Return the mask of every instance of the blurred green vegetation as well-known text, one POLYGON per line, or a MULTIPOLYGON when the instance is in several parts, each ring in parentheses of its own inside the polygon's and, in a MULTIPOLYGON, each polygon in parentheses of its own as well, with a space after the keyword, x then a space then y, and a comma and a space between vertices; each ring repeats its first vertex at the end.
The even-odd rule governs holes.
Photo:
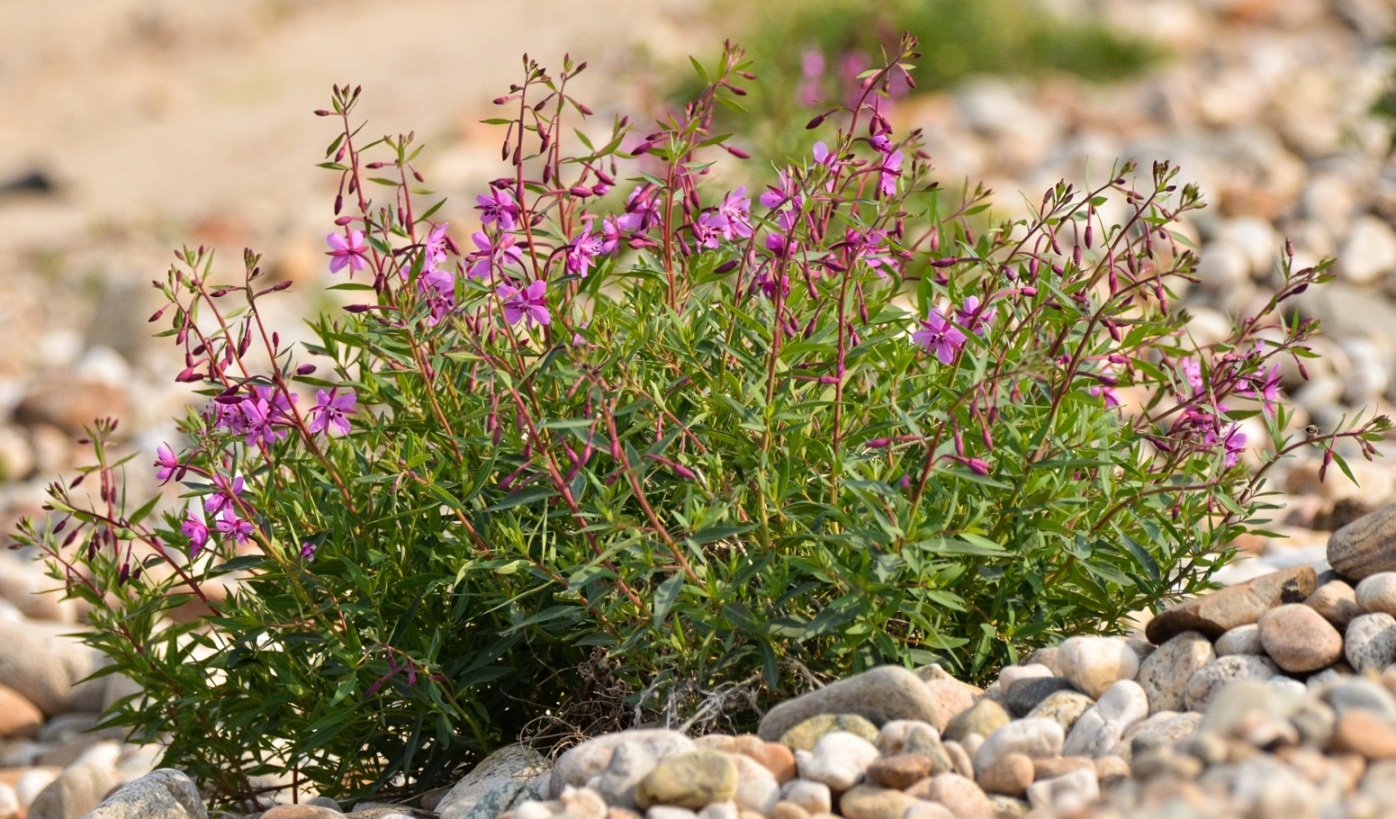
MULTIPOLYGON (((740 122, 762 158, 778 159, 805 148, 797 136, 815 109, 810 100, 848 105, 856 73, 870 65, 881 64, 883 52, 894 50, 903 31, 918 37, 923 58, 911 73, 920 92, 943 89, 972 74, 993 74, 1038 79, 1065 74, 1101 83, 1135 75, 1167 56, 1159 47, 1080 16, 1070 17, 1047 10, 1044 0, 801 0, 780 4, 756 4, 714 0, 712 12, 748 51, 759 79, 749 86, 743 105, 758 116, 727 118, 720 127, 740 122), (808 61, 819 54, 823 75, 813 81, 808 61), (760 134, 746 130, 759 122, 760 134)), ((691 99, 701 81, 691 72, 673 88, 670 99, 691 99)))
POLYGON ((771 71, 799 77, 801 50, 818 47, 828 57, 861 51, 876 61, 884 48, 894 48, 902 32, 910 32, 920 40, 924 57, 913 74, 919 86, 927 90, 946 86, 969 74, 987 73, 1037 77, 1065 73, 1096 81, 1110 81, 1135 74, 1164 56, 1155 46, 1123 35, 1099 23, 1066 19, 1046 10, 1040 0, 807 0, 785 4, 739 4, 726 0, 717 0, 718 14, 734 16, 750 27, 744 39, 755 62, 771 71))

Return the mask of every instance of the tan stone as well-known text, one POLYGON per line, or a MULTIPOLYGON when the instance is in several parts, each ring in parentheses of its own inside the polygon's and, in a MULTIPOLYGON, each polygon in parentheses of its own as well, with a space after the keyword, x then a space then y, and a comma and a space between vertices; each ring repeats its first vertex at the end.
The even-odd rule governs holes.
POLYGON ((26 698, 7 686, 0 685, 0 738, 13 739, 34 737, 44 722, 44 716, 41 710, 26 698))
POLYGON ((1348 709, 1339 718, 1328 749, 1337 753, 1352 752, 1370 760, 1387 760, 1396 759, 1396 727, 1371 712, 1360 709, 1348 709))
POLYGON ((1344 646, 1342 634, 1316 610, 1304 604, 1286 604, 1271 609, 1262 614, 1258 622, 1262 646, 1267 654, 1280 668, 1292 673, 1307 673, 1327 667, 1342 657, 1344 646))
POLYGON ((1235 626, 1256 623, 1265 611, 1281 603, 1301 602, 1315 591, 1318 577, 1312 567, 1301 566, 1264 575, 1249 581, 1208 594, 1162 612, 1150 621, 1146 629, 1146 637, 1157 646, 1185 631, 1198 631, 1213 640, 1235 626))
POLYGON ((1377 572, 1396 570, 1396 503, 1389 503, 1335 531, 1330 538, 1327 549, 1328 562, 1337 572, 1349 581, 1360 581, 1377 572))
POLYGON ((869 781, 879 786, 901 790, 930 775, 932 771, 932 761, 929 757, 912 753, 904 753, 884 757, 874 760, 865 771, 865 775, 869 781))
POLYGON ((1034 761, 1022 753, 1009 753, 999 758, 978 776, 977 782, 985 792, 1016 797, 1022 797, 1034 780, 1034 761))
POLYGON ((1335 579, 1325 583, 1319 587, 1304 602, 1336 627, 1344 630, 1352 619, 1363 613, 1357 603, 1355 589, 1344 581, 1335 579))

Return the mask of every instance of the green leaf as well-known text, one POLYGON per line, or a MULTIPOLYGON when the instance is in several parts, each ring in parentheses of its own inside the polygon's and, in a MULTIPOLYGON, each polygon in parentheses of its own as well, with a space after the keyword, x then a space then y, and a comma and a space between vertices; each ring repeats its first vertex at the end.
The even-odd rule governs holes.
POLYGON ((683 572, 676 572, 655 588, 653 604, 653 624, 655 628, 659 628, 674 604, 678 600, 683 587, 684 579, 683 572))
POLYGON ((490 513, 502 511, 524 505, 551 498, 556 495, 556 491, 553 487, 539 484, 534 484, 514 491, 499 502, 486 508, 483 512, 490 513))

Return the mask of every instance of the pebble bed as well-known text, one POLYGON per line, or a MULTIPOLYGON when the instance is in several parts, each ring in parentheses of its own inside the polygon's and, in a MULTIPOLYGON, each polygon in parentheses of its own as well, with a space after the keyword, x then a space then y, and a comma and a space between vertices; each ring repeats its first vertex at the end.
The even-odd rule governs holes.
MULTIPOLYGON (((990 819, 994 817, 1273 817, 1355 819, 1396 813, 1396 504, 1387 505, 1335 532, 1327 547, 1327 566, 1301 566, 1272 572, 1167 609, 1129 637, 1075 636, 1009 667, 985 690, 961 683, 933 664, 913 671, 884 665, 772 707, 754 735, 690 737, 671 729, 636 729, 590 738, 550 762, 527 746, 510 746, 489 757, 453 787, 424 797, 417 806, 361 805, 346 815, 330 799, 275 807, 259 815, 268 819, 436 816, 446 819, 804 819, 990 819)), ((62 771, 32 771, 11 787, 12 795, 48 780, 29 804, 28 817, 73 816, 72 808, 109 788, 120 753, 114 743, 95 742, 62 771)), ((206 817, 194 783, 177 770, 159 769, 115 790, 88 817, 206 817)), ((28 714, 28 727, 41 731, 43 690, 32 688, 2 715, 28 714)))
MULTIPOLYGON (((455 785, 408 806, 357 804, 350 816, 540 819, 758 819, 931 819, 954 816, 1362 817, 1396 815, 1396 506, 1396 469, 1353 459, 1359 485, 1319 480, 1312 456, 1272 472, 1280 506, 1273 529, 1289 537, 1243 539, 1243 558, 1223 572, 1226 589, 1164 612, 1128 638, 1076 637, 1034 654, 982 692, 934 668, 873 670, 774 707, 753 737, 688 737, 668 730, 635 730, 593 738, 550 762, 520 745, 498 752, 455 785)), ((1300 310, 1325 322, 1307 380, 1284 374, 1297 428, 1312 422, 1328 428, 1358 407, 1396 415, 1396 175, 1391 122, 1371 113, 1395 66, 1396 8, 1381 0, 1054 0, 1061 13, 1087 15, 1166 44, 1174 59, 1144 77, 1096 88, 1057 80, 1031 85, 987 77, 898 105, 897 128, 924 127, 941 178, 985 179, 1011 210, 1019 190, 1039 193, 1058 179, 1095 179, 1118 157, 1174 160, 1213 205, 1187 227, 1202 249, 1201 281, 1181 295, 1194 337, 1206 343, 1273 292, 1280 237, 1292 237, 1302 261, 1337 255, 1337 280, 1306 294, 1300 310)), ((72 441, 98 415, 120 415, 131 446, 153 455, 189 394, 171 383, 170 352, 147 339, 146 305, 129 316, 100 304, 137 302, 132 289, 168 263, 168 242, 136 250, 102 239, 69 253, 68 265, 110 272, 76 282, 18 271, 0 281, 0 301, 11 310, 0 332, 0 529, 40 509, 43 485, 87 457, 72 441)), ((92 731, 102 707, 134 691, 117 675, 80 683, 103 659, 70 636, 84 615, 76 604, 39 592, 54 585, 29 555, 0 552, 0 819, 207 816, 203 801, 184 773, 158 768, 159 748, 128 745, 117 731, 92 731)), ((272 245, 267 268, 307 286, 322 278, 319 222, 272 245)), ((493 143, 445 145, 433 181, 468 204, 485 180, 451 173, 496 162, 493 143)), ((273 819, 344 816, 348 808, 319 798, 259 814, 273 819)), ((305 307, 288 300, 286 327, 305 307)))

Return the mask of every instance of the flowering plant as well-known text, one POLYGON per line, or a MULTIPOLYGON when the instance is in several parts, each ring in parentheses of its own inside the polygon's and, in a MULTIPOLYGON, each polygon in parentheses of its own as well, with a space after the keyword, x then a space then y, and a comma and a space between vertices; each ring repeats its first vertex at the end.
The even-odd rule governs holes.
POLYGON ((709 128, 715 104, 753 77, 732 47, 696 101, 643 135, 617 120, 608 139, 563 153, 569 112, 590 113, 565 90, 584 63, 553 76, 529 61, 525 80, 500 99, 510 172, 477 198, 481 226, 464 252, 421 198, 410 136, 360 144, 351 117, 360 91, 336 87, 330 116, 342 124, 323 165, 341 178, 328 265, 358 302, 313 324, 318 342, 297 351, 263 321, 259 258, 247 251, 240 283, 215 285, 211 253, 184 249, 164 283, 170 337, 187 352, 180 380, 201 384, 210 402, 184 420, 190 444, 157 451, 157 476, 185 486, 188 508, 156 515, 156 500, 129 510, 107 447, 111 423, 95 426, 100 504, 80 501, 77 480, 52 486, 53 527, 26 523, 21 536, 46 550, 73 593, 94 603, 88 638, 144 689, 118 704, 108 722, 169 743, 167 757, 229 797, 254 798, 261 774, 282 773, 336 795, 444 782, 456 767, 552 717, 585 732, 620 726, 624 717, 750 721, 751 709, 808 684, 883 663, 937 663, 975 679, 1068 634, 1120 630, 1127 614, 1200 590, 1230 555, 1226 545, 1263 511, 1262 476, 1278 456, 1309 445, 1346 470, 1336 444, 1347 440, 1368 457, 1385 419, 1293 441, 1275 367, 1281 357, 1303 358, 1311 324, 1272 319, 1282 302, 1323 277, 1323 267, 1291 271, 1265 312, 1240 321, 1224 344, 1192 345, 1168 289, 1195 276, 1196 258, 1169 228, 1202 201, 1162 163, 1136 188, 1127 164, 1094 190, 1058 184, 1029 219, 982 229, 983 189, 956 201, 929 182, 929 159, 871 104, 917 55, 909 37, 894 62, 868 75, 865 97, 810 124, 839 123, 808 159, 788 164, 758 192, 715 189, 713 155, 747 156, 709 128), (1249 446, 1263 462, 1254 472, 1240 459, 1249 446), (203 613, 169 623, 196 600, 203 613))

